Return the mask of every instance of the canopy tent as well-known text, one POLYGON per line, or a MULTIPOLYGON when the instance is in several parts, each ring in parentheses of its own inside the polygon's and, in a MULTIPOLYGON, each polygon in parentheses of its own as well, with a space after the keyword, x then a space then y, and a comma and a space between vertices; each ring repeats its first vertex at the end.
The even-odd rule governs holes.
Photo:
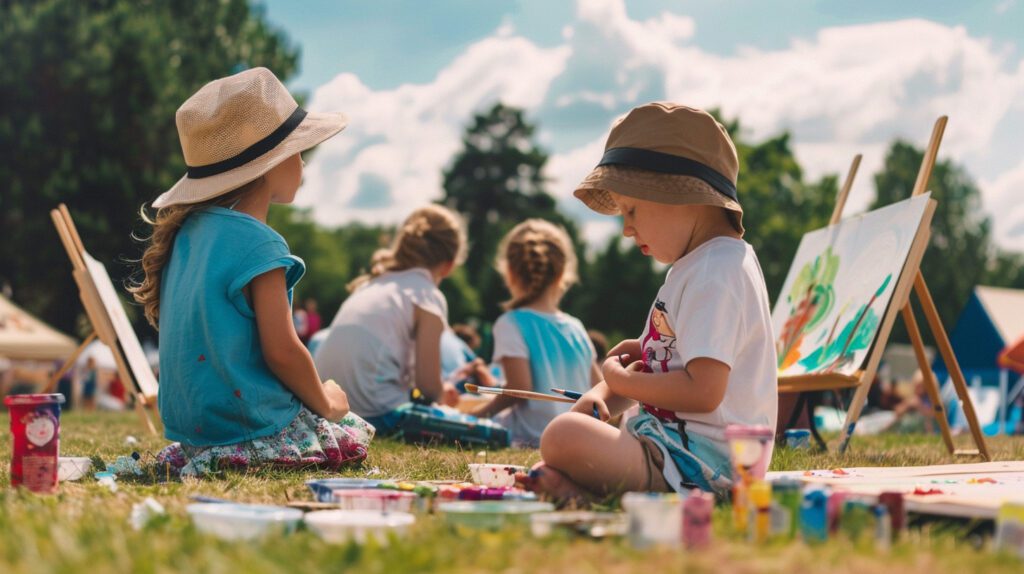
POLYGON ((1013 344, 1007 347, 999 356, 999 362, 1000 366, 1015 371, 1020 374, 1024 375, 1024 335, 1013 344))
MULTIPOLYGON (((984 386, 999 386, 1000 372, 999 355, 1009 344, 1024 336, 1024 290, 979 286, 974 289, 951 334, 950 340, 961 368, 967 380, 980 379, 984 386)), ((945 379, 948 372, 939 357, 932 365, 940 381, 945 379)))
POLYGON ((65 359, 74 353, 77 347, 76 341, 54 329, 23 310, 0 293, 0 357, 11 359, 38 360, 50 360, 65 359))

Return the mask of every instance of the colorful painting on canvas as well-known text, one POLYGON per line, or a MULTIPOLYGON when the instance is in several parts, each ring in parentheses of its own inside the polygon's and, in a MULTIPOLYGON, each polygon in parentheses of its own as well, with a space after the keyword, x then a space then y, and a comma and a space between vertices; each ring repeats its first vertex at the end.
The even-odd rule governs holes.
POLYGON ((925 211, 930 194, 924 194, 874 211, 845 219, 838 224, 804 234, 773 312, 779 376, 815 373, 836 373, 851 375, 861 368, 874 341, 925 211))

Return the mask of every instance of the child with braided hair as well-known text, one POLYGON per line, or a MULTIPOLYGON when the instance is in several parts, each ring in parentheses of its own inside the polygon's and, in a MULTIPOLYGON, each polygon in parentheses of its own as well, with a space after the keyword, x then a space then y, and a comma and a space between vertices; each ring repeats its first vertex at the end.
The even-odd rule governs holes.
POLYGON ((402 415, 395 409, 409 400, 410 392, 415 386, 428 400, 456 404, 458 394, 453 385, 441 381, 441 336, 447 327, 448 315, 447 301, 438 286, 462 261, 466 242, 462 218, 441 205, 429 205, 413 211, 402 224, 390 248, 378 250, 372 257, 370 273, 360 276, 348 285, 350 293, 330 325, 329 334, 316 350, 315 361, 319 372, 335 380, 347 394, 352 411, 362 416, 384 434, 395 431, 402 415))
MULTIPOLYGON (((519 224, 506 235, 499 248, 498 268, 512 297, 505 305, 507 312, 499 317, 493 328, 494 342, 493 360, 500 363, 504 371, 506 388, 548 393, 552 387, 585 392, 602 379, 595 361, 596 353, 585 328, 578 319, 559 310, 559 302, 566 291, 576 280, 576 259, 570 239, 564 229, 544 220, 530 219, 519 224)), ((568 411, 571 405, 553 402, 521 400, 502 395, 475 411, 478 416, 492 416, 510 431, 515 445, 536 447, 547 424, 556 416, 568 411)))

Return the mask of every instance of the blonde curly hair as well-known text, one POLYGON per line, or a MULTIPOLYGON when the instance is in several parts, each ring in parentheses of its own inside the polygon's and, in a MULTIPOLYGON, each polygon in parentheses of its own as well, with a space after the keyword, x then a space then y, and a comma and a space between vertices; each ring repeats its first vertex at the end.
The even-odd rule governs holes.
POLYGON ((403 222, 390 248, 380 249, 371 257, 370 272, 357 277, 346 286, 351 293, 370 280, 386 272, 406 270, 417 267, 432 268, 445 263, 461 264, 465 257, 466 237, 464 221, 457 213, 440 205, 432 204, 416 210, 403 222))
POLYGON ((522 294, 504 303, 504 309, 515 309, 533 303, 553 285, 557 284, 560 290, 560 296, 577 281, 577 258, 569 235, 562 227, 541 219, 529 219, 515 226, 503 239, 499 247, 497 265, 499 272, 509 281, 515 281, 523 290, 522 294))

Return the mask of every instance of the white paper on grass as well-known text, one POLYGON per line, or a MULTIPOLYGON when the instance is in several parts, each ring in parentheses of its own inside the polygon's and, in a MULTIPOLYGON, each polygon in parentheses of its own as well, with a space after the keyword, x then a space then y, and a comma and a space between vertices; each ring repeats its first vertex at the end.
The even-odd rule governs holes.
POLYGON ((94 283, 106 313, 110 319, 122 351, 134 378, 143 394, 152 397, 157 395, 158 389, 158 384, 144 352, 123 308, 120 300, 110 278, 105 269, 104 265, 83 251, 82 255, 88 271, 94 283))

